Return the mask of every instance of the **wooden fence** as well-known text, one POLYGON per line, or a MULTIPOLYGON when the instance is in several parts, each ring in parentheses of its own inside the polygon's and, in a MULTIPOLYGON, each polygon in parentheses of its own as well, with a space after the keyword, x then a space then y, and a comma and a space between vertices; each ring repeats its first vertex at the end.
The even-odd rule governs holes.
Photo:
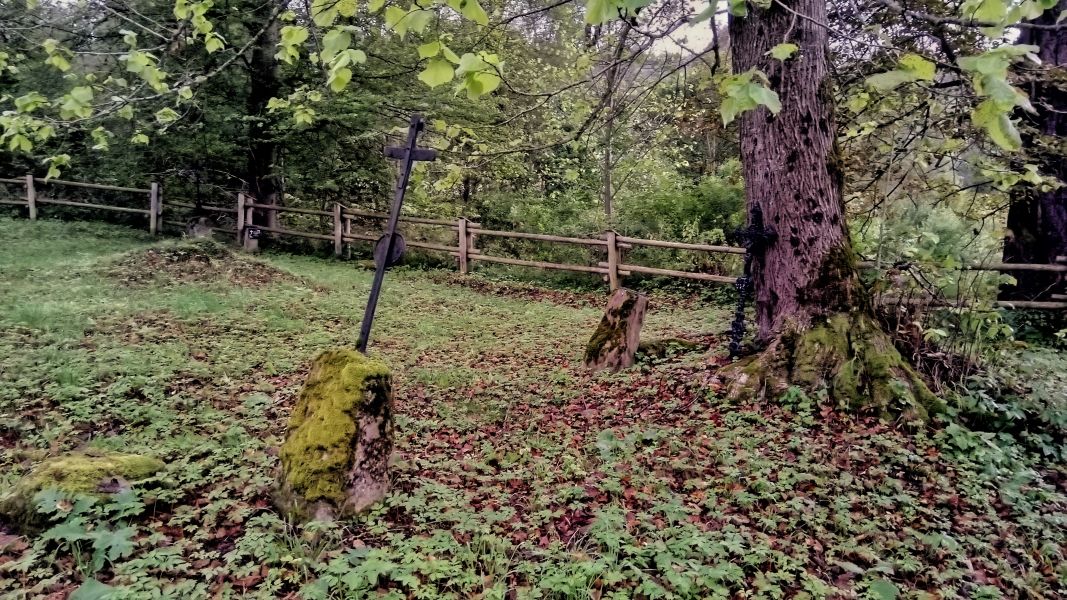
MULTIPOLYGON (((188 222, 164 217, 164 211, 196 211, 234 216, 234 227, 209 227, 215 231, 228 234, 247 248, 254 244, 253 230, 276 234, 331 242, 335 256, 342 256, 346 246, 355 243, 375 243, 380 236, 358 233, 353 230, 353 219, 386 220, 386 214, 356 209, 335 203, 331 211, 256 203, 243 193, 238 193, 234 207, 164 201, 160 186, 156 182, 144 189, 85 183, 53 179, 45 181, 28 175, 19 179, 0 179, 0 183, 24 185, 25 197, 20 200, 0 200, 0 204, 26 206, 31 220, 38 217, 38 205, 49 204, 123 212, 147 215, 149 232, 159 233, 162 224, 185 228, 188 222), (145 195, 148 208, 142 209, 41 197, 36 194, 36 184, 67 186, 145 195), (254 225, 254 211, 279 214, 286 213, 321 217, 332 225, 328 233, 254 225)), ((657 240, 629 237, 609 231, 598 237, 575 237, 486 229, 478 223, 461 217, 455 220, 401 216, 400 223, 442 228, 454 232, 456 246, 414 240, 406 241, 406 246, 447 254, 456 258, 460 274, 468 274, 474 262, 483 262, 604 275, 613 291, 621 286, 624 278, 637 273, 734 285, 737 276, 675 270, 626 263, 624 252, 637 247, 646 247, 730 255, 745 255, 745 248, 657 240), (476 240, 481 237, 520 239, 584 247, 605 252, 606 260, 590 265, 556 263, 488 255, 476 246, 476 240)), ((1055 264, 1025 264, 991 263, 968 265, 962 269, 995 272, 1018 272, 1022 271, 1059 273, 1067 278, 1067 257, 1058 257, 1055 264)), ((1067 295, 1053 294, 1053 301, 998 301, 996 305, 1009 308, 1067 309, 1067 295)), ((861 268, 875 268, 874 263, 863 262, 861 268)))
POLYGON ((144 215, 148 217, 148 228, 151 233, 159 233, 162 210, 162 198, 159 184, 155 182, 151 183, 149 188, 135 188, 53 179, 45 180, 28 175, 18 179, 0 178, 0 183, 24 185, 25 193, 22 200, 9 200, 0 198, 0 205, 26 206, 30 220, 37 220, 39 206, 46 204, 97 209, 144 215), (147 207, 143 209, 83 202, 37 195, 37 187, 39 185, 58 185, 89 189, 122 192, 146 196, 147 207))

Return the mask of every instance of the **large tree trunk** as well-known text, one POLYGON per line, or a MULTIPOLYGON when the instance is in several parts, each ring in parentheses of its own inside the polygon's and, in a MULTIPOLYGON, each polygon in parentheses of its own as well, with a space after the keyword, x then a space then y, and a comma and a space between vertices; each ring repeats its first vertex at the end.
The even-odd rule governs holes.
MULTIPOLYGON (((1028 159, 1041 165, 1042 172, 1067 182, 1067 29, 1045 30, 1027 28, 1021 30, 1018 43, 1037 45, 1043 63, 1050 72, 1035 78, 1028 91, 1038 114, 1028 117, 1034 132, 1027 136, 1028 159)), ((1067 256, 1067 186, 1047 192, 1026 188, 1016 193, 1009 211, 1007 224, 1009 231, 1004 248, 1004 263, 1053 263, 1059 256, 1067 256)), ((1004 288, 1002 299, 1042 299, 1062 287, 1063 275, 1054 273, 1016 272, 1017 285, 1004 288)), ((1067 10, 1067 0, 1060 0, 1058 6, 1045 12, 1036 22, 1040 24, 1054 24, 1067 10)))
MULTIPOLYGON (((274 4, 268 1, 257 10, 258 19, 253 20, 251 35, 255 35, 262 26, 268 27, 253 46, 249 63, 250 87, 246 103, 249 120, 247 169, 246 179, 250 187, 250 193, 258 204, 280 204, 280 185, 276 170, 278 155, 278 145, 271 127, 271 118, 267 109, 268 101, 279 94, 281 83, 278 62, 274 55, 277 50, 280 32, 278 19, 274 18, 274 4)), ((253 212, 255 224, 277 227, 277 211, 258 211, 253 212)))
POLYGON ((829 64, 827 30, 815 23, 826 23, 826 0, 782 0, 798 16, 776 4, 765 10, 749 4, 749 16, 729 20, 734 72, 741 73, 756 68, 766 73, 783 106, 777 117, 764 108, 746 112, 741 117, 740 141, 749 210, 761 207, 766 225, 774 228, 778 238, 752 263, 759 341, 768 347, 763 353, 724 370, 734 394, 780 395, 792 384, 814 391, 824 390, 840 404, 856 408, 872 408, 884 414, 909 413, 921 417, 937 403, 919 377, 901 357, 886 334, 871 316, 870 302, 860 282, 844 218, 843 173, 837 145, 829 64), (783 42, 796 43, 800 52, 784 63, 767 56, 770 49, 783 42))
MULTIPOLYGON (((773 226, 779 237, 753 265, 759 339, 766 343, 782 332, 791 321, 803 327, 816 316, 851 310, 864 303, 844 219, 842 168, 836 138, 828 59, 828 35, 825 29, 805 19, 797 19, 776 4, 764 11, 754 7, 748 17, 731 19, 730 38, 735 72, 744 72, 754 67, 766 73, 783 106, 777 117, 764 108, 744 113, 740 120, 740 140, 748 205, 761 207, 766 225, 773 226), (796 57, 784 63, 767 56, 768 50, 787 39, 801 47, 796 57)), ((826 22, 826 0, 786 0, 788 7, 819 22, 826 22)))

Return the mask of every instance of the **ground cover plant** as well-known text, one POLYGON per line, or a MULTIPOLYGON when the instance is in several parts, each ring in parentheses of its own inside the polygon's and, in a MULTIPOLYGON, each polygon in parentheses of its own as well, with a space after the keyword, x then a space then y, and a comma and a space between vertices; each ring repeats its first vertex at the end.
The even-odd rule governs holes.
MULTIPOLYGON (((581 353, 601 311, 586 293, 538 290, 532 286, 462 285, 447 276, 401 269, 389 275, 372 347, 394 370, 398 435, 392 491, 383 504, 353 522, 286 524, 270 504, 278 446, 307 365, 317 350, 353 342, 372 273, 345 262, 279 254, 250 258, 220 246, 151 238, 133 231, 97 223, 0 221, 0 495, 38 462, 74 449, 144 453, 163 459, 164 470, 123 492, 100 500, 46 491, 35 497, 44 524, 29 536, 0 524, 0 596, 14 598, 621 598, 799 597, 928 598, 1062 597, 1067 586, 1067 476, 1062 449, 1051 437, 1045 454, 1005 433, 971 430, 950 418, 921 428, 838 411, 823 400, 792 389, 778 402, 731 402, 720 397, 714 375, 726 345, 730 307, 653 300, 644 336, 697 338, 711 345, 709 352, 668 355, 615 375, 589 375, 580 369, 581 353)), ((1029 378, 1055 406, 1063 355, 1035 346, 1028 348, 1029 378)))

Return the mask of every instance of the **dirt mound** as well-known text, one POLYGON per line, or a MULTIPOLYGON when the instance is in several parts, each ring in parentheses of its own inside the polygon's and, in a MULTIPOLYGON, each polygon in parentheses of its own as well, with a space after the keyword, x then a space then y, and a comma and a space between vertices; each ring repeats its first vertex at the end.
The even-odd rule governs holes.
POLYGON ((165 247, 156 247, 128 254, 113 265, 109 270, 110 275, 129 285, 228 281, 237 286, 259 288, 281 281, 299 281, 297 277, 266 264, 237 255, 223 245, 208 240, 165 247))

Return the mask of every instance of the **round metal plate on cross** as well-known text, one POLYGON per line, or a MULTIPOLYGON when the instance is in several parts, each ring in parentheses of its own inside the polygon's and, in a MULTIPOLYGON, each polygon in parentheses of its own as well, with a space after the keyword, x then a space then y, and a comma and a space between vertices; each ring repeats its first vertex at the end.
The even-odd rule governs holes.
MULTIPOLYGON (((389 268, 394 266, 400 262, 406 251, 406 243, 402 234, 398 232, 393 232, 394 240, 392 247, 392 251, 385 262, 385 268, 389 268)), ((374 250, 374 262, 376 267, 380 267, 388 251, 389 239, 389 234, 385 233, 376 242, 374 250)))

